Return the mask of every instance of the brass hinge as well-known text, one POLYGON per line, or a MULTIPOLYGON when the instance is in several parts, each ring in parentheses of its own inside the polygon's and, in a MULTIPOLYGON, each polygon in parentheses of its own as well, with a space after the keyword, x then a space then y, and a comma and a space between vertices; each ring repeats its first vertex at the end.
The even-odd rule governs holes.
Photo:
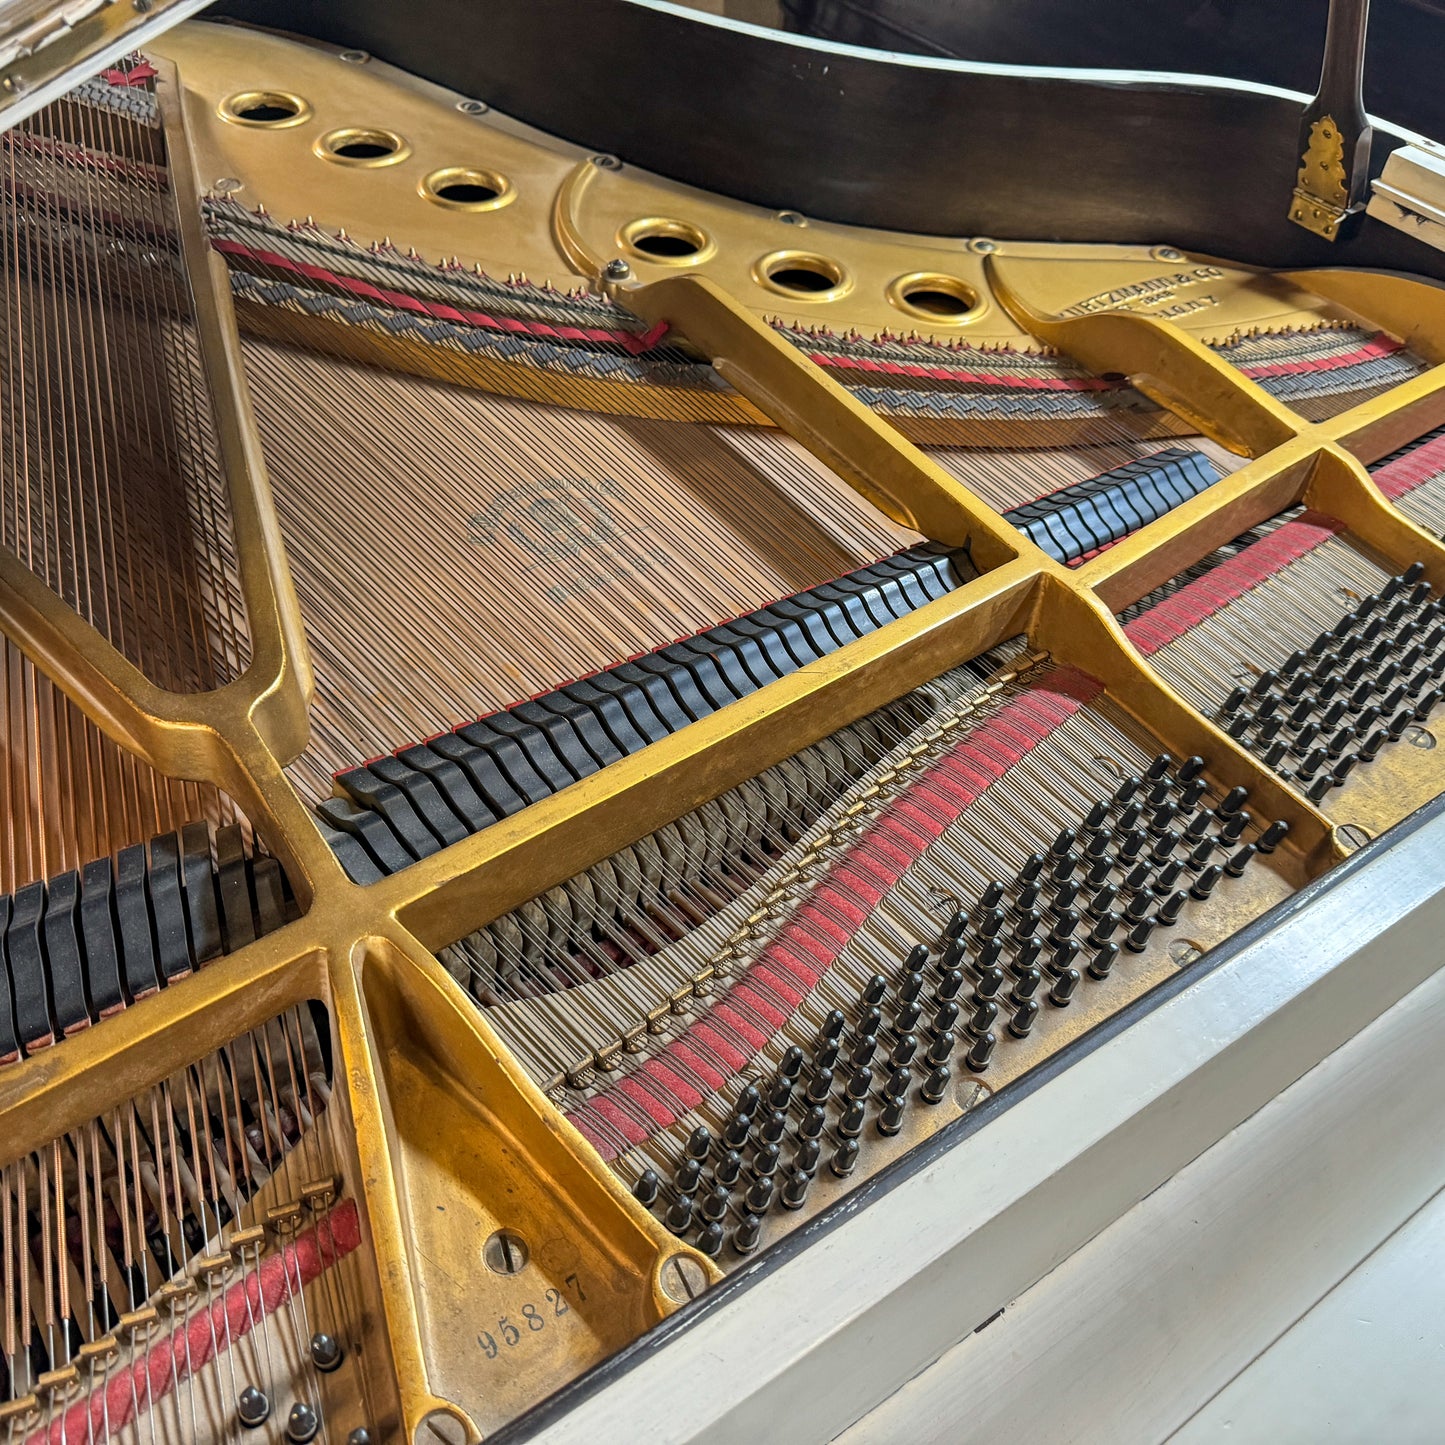
POLYGON ((1340 225, 1350 216, 1363 208, 1363 203, 1349 204, 1349 181, 1345 164, 1344 145, 1340 129, 1331 115, 1325 115, 1313 122, 1293 193, 1289 216, 1291 221, 1330 241, 1337 240, 1340 225))

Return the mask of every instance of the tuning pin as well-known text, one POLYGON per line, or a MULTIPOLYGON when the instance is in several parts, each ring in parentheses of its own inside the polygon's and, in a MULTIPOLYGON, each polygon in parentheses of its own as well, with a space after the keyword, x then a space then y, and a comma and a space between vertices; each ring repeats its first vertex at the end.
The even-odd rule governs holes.
POLYGON ((830 1170, 838 1178, 847 1178, 855 1169, 859 1152, 859 1144, 857 1138, 845 1138, 840 1142, 829 1163, 830 1170))
POLYGON ((1036 999, 1031 998, 1022 1001, 1015 1010, 1008 1024, 1008 1031, 1014 1038, 1023 1039, 1030 1033, 1040 1011, 1040 1007, 1036 999))
POLYGON ((856 1099, 846 1103, 837 1127, 837 1131, 841 1137, 856 1139, 861 1132, 865 1121, 866 1107, 863 1100, 856 1099))
POLYGON ((633 1196, 645 1207, 650 1207, 656 1202, 660 1189, 660 1178, 654 1169, 646 1168, 633 1185, 633 1196))
POLYGON ((793 1090, 793 1081, 785 1076, 780 1075, 774 1080, 767 1097, 767 1102, 770 1109, 786 1110, 791 1102, 793 1090))
POLYGON ((1109 976, 1118 958, 1119 948, 1116 943, 1106 943, 1095 954, 1087 970, 1094 979, 1102 981, 1109 976))
POLYGON ((815 1074, 832 1069, 837 1065, 841 1050, 840 1042, 834 1041, 821 1046, 815 1050, 812 1060, 812 1069, 815 1074))
POLYGON ((1143 952, 1147 945, 1148 939, 1155 925, 1154 917, 1146 917, 1136 922, 1126 937, 1126 947, 1132 952, 1143 952))
POLYGON ((1019 879, 1025 883, 1036 880, 1048 860, 1044 854, 1036 852, 1032 854, 1025 861, 1020 870, 1019 879))
POLYGON ((730 1187, 736 1183, 740 1175, 742 1166, 742 1156, 737 1149, 730 1149, 719 1157, 714 1169, 714 1178, 718 1184, 730 1187))
POLYGON ((782 1138, 786 1128, 787 1116, 783 1111, 777 1110, 766 1114, 759 1128, 759 1135, 764 1144, 771 1145, 776 1144, 782 1138))
POLYGON ((770 1140, 755 1145, 751 1163, 752 1173, 757 1177, 767 1177, 775 1172, 781 1153, 779 1140, 770 1140))
POLYGON ((1031 934, 1021 942, 1015 957, 1009 966, 1015 974, 1035 965, 1042 951, 1042 941, 1035 935, 1031 934))
POLYGON ((1170 894, 1168 898, 1161 904, 1158 914, 1158 920, 1161 925, 1172 926, 1177 920, 1187 900, 1188 894, 1183 890, 1178 890, 1170 894))
POLYGON ((772 1173, 755 1178, 745 1194, 745 1204, 748 1210, 755 1214, 764 1214, 772 1203, 775 1185, 772 1173))
POLYGON ((253 1385, 248 1385, 239 1394, 237 1404, 237 1414, 242 1425, 249 1429, 257 1428, 269 1418, 271 1407, 269 1397, 262 1391, 253 1385))
POLYGON ((930 1029, 935 1035, 950 1031, 954 1029, 959 1019, 961 1011, 956 1001, 949 1000, 941 1004, 935 1012, 930 1029))
POLYGON ((1081 976, 1077 970, 1070 968, 1060 973, 1054 980, 1049 992, 1049 1001, 1057 1007, 1064 1007, 1069 1003, 1081 980, 1081 976))
POLYGON ((1013 905, 1015 913, 1020 916, 1028 914, 1035 909, 1041 895, 1041 885, 1037 879, 1024 885, 1018 892, 1013 905))
POLYGON ((690 1159, 700 1161, 707 1159, 712 1145, 712 1137, 710 1131, 704 1126, 700 1125, 692 1131, 685 1146, 685 1154, 690 1159))
POLYGON ((902 971, 906 977, 912 974, 920 974, 928 965, 930 950, 926 944, 920 943, 913 946, 904 962, 902 971))
MULTIPOLYGON (((801 1073, 805 1058, 803 1050, 798 1045, 792 1045, 784 1052, 778 1067, 778 1071, 781 1076, 795 1082, 801 1073)), ((840 1011, 837 1017, 843 1017, 840 1011)))
POLYGON ((1161 752, 1151 762, 1145 772, 1144 776, 1146 780, 1153 781, 1164 777, 1169 771, 1173 764, 1172 756, 1166 752, 1161 752))
POLYGON ((1225 865, 1225 871, 1232 877, 1240 877, 1257 852, 1256 846, 1252 844, 1246 844, 1233 855, 1225 865))
POLYGON ((1021 911, 1017 918, 1014 930, 1014 935, 1017 940, 1023 941, 1034 935, 1042 924, 1044 915, 1039 909, 1031 908, 1021 911))
POLYGON ((818 1137, 823 1131, 826 1125, 827 1117, 826 1110, 821 1106, 814 1106, 806 1111, 798 1125, 798 1135, 804 1139, 810 1139, 818 1137))
POLYGON ((862 990, 861 999, 862 1004, 875 1006, 881 1004, 887 993, 887 980, 882 974, 874 974, 862 990))
POLYGON ((906 1003, 914 1001, 921 995, 924 985, 924 976, 922 972, 915 970, 904 975, 900 981, 898 989, 898 996, 900 1000, 906 1003))
POLYGON ((890 1063, 896 1068, 910 1063, 917 1051, 919 1044, 917 1036, 912 1034, 908 1034, 898 1039, 890 1055, 890 1063))
POLYGON ((905 1065, 894 1068, 884 1083, 882 1093, 887 1098, 904 1098, 912 1081, 912 1070, 905 1065))
POLYGON ((1050 957, 1045 971, 1052 976, 1057 976, 1069 968, 1081 950, 1080 942, 1070 938, 1057 946, 1050 957))
POLYGON ((890 1137, 897 1134, 901 1129, 905 1106, 905 1101, 901 1098, 889 1098, 884 1104, 875 1122, 875 1127, 880 1135, 890 1137))
POLYGON ((828 1099, 834 1080, 834 1074, 831 1068, 820 1069, 810 1080, 806 1092, 806 1096, 809 1102, 815 1104, 822 1104, 828 1099))
POLYGON ((1049 934, 1050 941, 1055 944, 1061 944, 1071 938, 1073 933, 1080 923, 1080 914, 1075 910, 1071 908, 1063 911, 1056 920, 1049 934))
POLYGON ((986 1070, 997 1042, 994 1034, 988 1033, 974 1040, 966 1057, 966 1064, 971 1071, 980 1072, 986 1070))
POLYGON ((1179 860, 1171 860, 1160 871, 1153 883, 1153 891, 1159 895, 1164 895, 1173 890, 1184 870, 1185 864, 1179 860))
POLYGON ((733 1115, 724 1127, 722 1137, 725 1144, 733 1148, 740 1148, 746 1141, 752 1129, 753 1117, 747 1114, 739 1113, 733 1115))
POLYGON ((821 1152, 821 1146, 818 1137, 809 1137, 801 1140, 794 1157, 794 1170, 811 1177, 817 1168, 821 1152))
POLYGON ((339 1367, 344 1357, 344 1351, 338 1340, 332 1335, 323 1331, 318 1331, 312 1335, 310 1343, 310 1356, 315 1367, 324 1373, 330 1373, 339 1367))
POLYGON ((1127 804, 1142 785, 1142 779, 1136 775, 1132 775, 1125 778, 1117 785, 1113 797, 1113 802, 1120 806, 1127 804))
POLYGON ((697 1158, 688 1158, 683 1160, 676 1170, 674 1181, 679 1193, 690 1194, 695 1191, 701 1178, 702 1166, 697 1158))
POLYGON ((1125 909, 1125 919, 1130 925, 1134 925, 1147 916, 1153 905, 1151 895, 1147 892, 1140 891, 1131 898, 1125 909))
POLYGON ((1235 786, 1225 797, 1216 810, 1216 815, 1223 819, 1238 812, 1248 798, 1248 790, 1242 786, 1235 786))
POLYGON ((1073 851, 1077 839, 1077 835, 1074 829, 1066 827, 1060 831, 1051 847, 1051 854, 1056 858, 1067 856, 1073 851))
POLYGON ((975 930, 978 936, 983 939, 994 939, 1003 928, 1006 921, 1006 916, 1002 910, 997 908, 984 910, 978 915, 975 930))
POLYGON ((855 1100, 865 1100, 872 1088, 874 1076, 871 1067, 863 1066, 856 1069, 849 1079, 845 1089, 845 1094, 847 1098, 855 1100))
POLYGON ((1201 901, 1205 900, 1211 895, 1223 875, 1223 868, 1217 864, 1212 864, 1202 871, 1189 890, 1191 896, 1201 901))
POLYGON ((906 1033, 914 1030, 922 1016, 922 1008, 918 1002, 911 1002, 903 1005, 896 1011, 893 1022, 895 1033, 906 1033))
POLYGON ((995 880, 988 883, 979 898, 978 907, 984 909, 990 909, 998 907, 1004 897, 1005 887, 1001 882, 995 880))
POLYGON ((975 998, 987 998, 994 997, 1001 989, 1005 981, 1003 970, 995 967, 984 969, 980 972, 973 991, 975 998))
POLYGON ((757 1213, 749 1212, 744 1214, 734 1231, 732 1243, 735 1251, 741 1255, 748 1255, 755 1251, 758 1246, 762 1222, 757 1213))
POLYGON ((1078 896, 1079 888, 1077 884, 1072 882, 1065 882, 1058 889, 1050 906, 1050 911, 1057 916, 1072 906, 1078 896))
POLYGON ((700 1252, 711 1258, 716 1257, 721 1251, 725 1239, 724 1227, 719 1220, 711 1220, 699 1232, 696 1243, 700 1252))
POLYGON ((963 973, 959 969, 950 969, 941 976, 934 991, 936 999, 943 1003, 955 999, 963 987, 964 979, 963 973))
POLYGON ((694 1198, 688 1194, 683 1194, 674 1200, 667 1209, 665 1217, 665 1224, 675 1234, 681 1235, 691 1227, 694 1207, 694 1198))
POLYGON ((924 1102, 933 1105, 940 1103, 945 1096, 951 1077, 951 1069, 945 1064, 939 1064, 931 1072, 920 1087, 919 1094, 924 1102))
POLYGON ((846 1026, 846 1017, 840 1009, 834 1009, 829 1012, 819 1032, 819 1041, 836 1041, 842 1034, 846 1026))
POLYGON ((1204 869, 1207 865, 1216 845, 1213 839, 1206 837, 1191 852, 1188 859, 1188 865, 1191 870, 1198 871, 1204 869))
POLYGON ((749 1084, 740 1091, 734 1105, 734 1112, 751 1115, 756 1113, 761 1102, 761 1092, 756 1085, 749 1084))
POLYGON ((706 1221, 717 1221, 725 1217, 729 1206, 730 1192, 726 1186, 716 1185, 703 1195, 698 1205, 698 1211, 706 1221))
MULTIPOLYGON (((944 1031, 933 1039, 925 1055, 926 1061, 935 1068, 944 1065, 951 1056, 957 1042, 956 1037, 951 1031, 944 1031)), ((989 1008, 993 1017, 997 1017, 997 1006, 990 1004, 989 1008)))
POLYGON ((850 1052, 848 1062, 855 1070, 870 1064, 876 1052, 877 1044, 877 1036, 871 1033, 864 1035, 857 1040, 850 1052))
POLYGON ((882 1011, 878 1006, 873 1006, 860 1013, 856 1030, 857 1037, 870 1034, 876 1035, 881 1030, 883 1018, 882 1011))
POLYGON ((1031 968, 1020 972, 1011 991, 1010 998, 1014 1003, 1033 996, 1043 981, 1043 973, 1037 968, 1031 968))
POLYGON ((1122 921, 1121 915, 1116 911, 1111 909, 1102 914, 1095 922, 1089 936, 1090 945, 1099 946, 1105 944, 1112 936, 1122 921))
POLYGON ((1183 761, 1177 770, 1176 777, 1181 784, 1191 784, 1203 774, 1205 767, 1205 761, 1201 756, 1193 755, 1183 761))

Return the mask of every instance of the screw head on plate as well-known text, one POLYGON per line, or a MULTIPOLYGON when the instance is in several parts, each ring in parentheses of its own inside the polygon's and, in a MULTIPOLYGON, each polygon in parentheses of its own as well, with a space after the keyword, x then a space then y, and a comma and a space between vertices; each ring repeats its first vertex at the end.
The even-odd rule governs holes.
POLYGON ((707 1279, 701 1264, 691 1255, 677 1254, 665 1261, 660 1271, 660 1281, 663 1292, 669 1300, 681 1304, 696 1298, 707 1288, 707 1279))

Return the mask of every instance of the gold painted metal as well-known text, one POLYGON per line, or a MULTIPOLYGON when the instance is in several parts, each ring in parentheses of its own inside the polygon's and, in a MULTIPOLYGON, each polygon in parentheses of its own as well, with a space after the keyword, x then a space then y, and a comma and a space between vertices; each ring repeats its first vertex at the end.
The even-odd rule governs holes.
MULTIPOLYGON (((222 177, 242 182, 232 198, 283 221, 308 222, 363 247, 390 244, 432 263, 449 262, 499 278, 519 275, 566 292, 594 283, 609 260, 622 255, 643 283, 699 267, 750 310, 789 324, 871 334, 904 332, 935 341, 1038 352, 1042 341, 995 302, 983 254, 965 240, 852 228, 741 203, 690 188, 545 135, 492 110, 478 115, 458 108, 467 99, 371 59, 365 66, 343 62, 335 50, 226 26, 191 21, 157 40, 155 49, 180 64, 186 74, 188 118, 204 189, 222 177), (447 167, 469 167, 508 178, 516 200, 488 213, 450 212, 427 202, 418 187, 428 174, 447 167), (398 162, 370 168, 324 164, 311 149, 317 138, 337 129, 378 127, 406 139, 412 154, 398 162), (819 256, 841 268, 852 284, 823 293, 801 293, 769 285, 756 271, 761 259, 788 252, 819 256), (217 108, 242 90, 271 90, 304 100, 312 112, 304 125, 240 126, 221 121, 217 108), (977 298, 962 317, 899 307, 892 288, 915 277, 942 278, 977 298), (631 241, 657 223, 702 233, 708 244, 702 257, 650 256, 631 241)), ((1064 245, 1002 241, 991 254, 1029 268, 1029 290, 1046 273, 1044 310, 1055 292, 1073 303, 1146 305, 1207 343, 1244 333, 1316 326, 1338 315, 1305 289, 1275 283, 1254 268, 1140 246, 1064 245)))
MULTIPOLYGON (((1133 650, 1115 612, 1245 528, 1298 501, 1336 516, 1363 547, 1395 566, 1421 558, 1433 583, 1445 586, 1445 549, 1382 499, 1360 464, 1387 449, 1403 414, 1411 426, 1445 404, 1442 366, 1323 423, 1307 423, 1210 352, 1180 318, 1120 310, 1099 295, 1144 285, 1121 303, 1164 294, 1147 276, 1180 264, 1117 248, 1125 283, 1059 302, 1058 271, 1024 245, 967 270, 963 252, 921 263, 899 246, 876 273, 846 260, 859 288, 866 276, 955 275, 1011 333, 1062 347, 1096 370, 1121 372, 1212 435, 1254 457, 1233 476, 1075 570, 1058 566, 758 319, 751 304, 695 269, 614 293, 649 324, 665 321, 700 350, 759 414, 790 432, 867 497, 937 540, 970 547, 982 575, 953 593, 515 816, 364 889, 348 881, 282 770, 305 742, 311 671, 275 516, 249 421, 224 268, 206 252, 195 210, 195 175, 169 73, 160 86, 208 375, 216 400, 254 652, 245 676, 214 693, 183 697, 156 689, 12 557, 0 557, 0 627, 110 735, 167 773, 216 782, 237 798, 290 871, 306 905, 302 917, 179 984, 0 1073, 8 1158, 24 1153, 189 1062, 197 1039, 228 1039, 307 998, 327 1004, 334 1032, 337 1106, 347 1111, 356 1148, 344 1186, 357 1198, 373 1268, 370 1367, 395 1376, 399 1416, 387 1425, 408 1440, 432 1412, 446 1411, 473 1441, 673 1311, 663 1267, 681 1252, 711 1281, 716 1267, 666 1233, 528 1079, 432 952, 859 716, 1012 635, 1100 678, 1114 702, 1174 753, 1207 755, 1216 785, 1246 784, 1265 812, 1289 820, 1292 835, 1275 860, 1291 885, 1317 875, 1350 850, 1339 824, 1382 828, 1442 786, 1441 749, 1408 744, 1316 808, 1185 703, 1133 650), (476 1340, 575 1276, 567 1326, 491 1373, 476 1340), (526 1239, 529 1262, 513 1277, 483 1268, 481 1242, 503 1227, 526 1239)), ((256 174, 228 163, 307 128, 227 125, 215 116, 219 99, 261 79, 216 72, 228 45, 198 26, 174 50, 197 60, 203 83, 188 103, 208 174, 256 174)), ((1317 295, 1408 338, 1433 361, 1445 357, 1445 316, 1431 287, 1350 272, 1307 278, 1317 295)), ((587 192, 611 185, 613 171, 565 157, 541 198, 551 247, 552 205, 568 176, 583 175, 558 222, 579 259, 592 242, 587 192)), ((331 74, 325 54, 303 61, 283 41, 247 36, 259 57, 287 57, 273 83, 306 99, 327 131, 365 86, 336 100, 296 76, 331 74)), ((541 160, 501 124, 455 160, 512 177, 521 213, 541 160)), ((382 169, 437 226, 457 220, 418 196, 409 157, 382 169)), ((437 169, 431 134, 387 115, 417 147, 417 165, 437 169)), ((383 176, 320 166, 308 176, 348 176, 344 188, 383 176)), ((634 217, 691 216, 651 197, 634 217)), ((936 1116, 943 1123, 979 1096, 973 1088, 936 1116)), ((601 232, 614 241, 628 217, 610 213, 601 232)), ((1301 277, 1261 304, 1279 311, 1301 277)), ((807 230, 807 248, 823 255, 822 228, 807 230)), ((390 206, 391 189, 372 196, 378 214, 390 206)), ((351 125, 379 119, 352 105, 351 125)), ((416 106, 437 97, 412 82, 416 106)))

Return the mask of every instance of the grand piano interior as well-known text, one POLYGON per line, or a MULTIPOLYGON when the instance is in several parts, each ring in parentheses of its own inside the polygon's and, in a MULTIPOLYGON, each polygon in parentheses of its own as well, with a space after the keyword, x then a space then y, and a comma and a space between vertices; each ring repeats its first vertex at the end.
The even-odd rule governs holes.
MULTIPOLYGON (((1278 1438, 1239 1380, 1443 1186, 1440 935, 1445 892, 1445 167, 1434 3, 1244 4, 1150 5, 1117 31, 1074 4, 821 0, 681 6, 653 0, 5 2, 0 41, 0 1431, 5 1441, 375 1441, 1207 1439, 1228 1403, 1232 1438, 1278 1438)), ((1401 1360, 1350 1438, 1438 1439, 1445 1402, 1401 1360)))

